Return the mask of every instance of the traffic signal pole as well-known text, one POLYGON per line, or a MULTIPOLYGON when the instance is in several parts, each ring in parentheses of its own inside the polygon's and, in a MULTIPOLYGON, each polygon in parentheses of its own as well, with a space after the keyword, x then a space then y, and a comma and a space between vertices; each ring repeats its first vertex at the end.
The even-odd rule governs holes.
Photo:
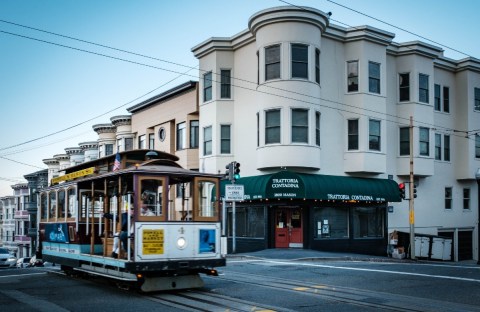
POLYGON ((411 259, 415 260, 415 242, 414 213, 414 198, 413 194, 414 194, 413 190, 414 186, 414 177, 413 170, 414 172, 413 157, 413 118, 414 117, 410 116, 409 139, 410 161, 410 172, 409 195, 409 213, 410 235, 410 255, 411 259))

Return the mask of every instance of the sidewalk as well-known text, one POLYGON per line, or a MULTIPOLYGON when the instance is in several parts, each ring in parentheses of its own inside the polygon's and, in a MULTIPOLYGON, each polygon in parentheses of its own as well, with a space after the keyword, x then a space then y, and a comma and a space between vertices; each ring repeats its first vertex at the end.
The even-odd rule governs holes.
POLYGON ((305 249, 289 248, 279 248, 277 249, 267 249, 259 251, 243 253, 227 254, 227 259, 264 259, 310 261, 316 260, 331 261, 339 260, 348 261, 368 261, 385 262, 408 263, 422 263, 443 264, 463 266, 471 266, 480 268, 476 260, 467 260, 458 262, 446 261, 440 261, 421 259, 412 260, 410 259, 397 259, 386 256, 376 256, 350 253, 332 252, 305 249))

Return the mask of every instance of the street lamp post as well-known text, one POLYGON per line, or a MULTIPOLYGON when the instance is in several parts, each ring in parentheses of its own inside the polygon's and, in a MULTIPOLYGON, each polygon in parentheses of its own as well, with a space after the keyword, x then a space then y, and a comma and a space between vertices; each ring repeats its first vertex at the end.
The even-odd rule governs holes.
POLYGON ((477 264, 480 265, 480 168, 478 168, 476 173, 475 176, 477 183, 477 191, 478 215, 477 234, 477 264))

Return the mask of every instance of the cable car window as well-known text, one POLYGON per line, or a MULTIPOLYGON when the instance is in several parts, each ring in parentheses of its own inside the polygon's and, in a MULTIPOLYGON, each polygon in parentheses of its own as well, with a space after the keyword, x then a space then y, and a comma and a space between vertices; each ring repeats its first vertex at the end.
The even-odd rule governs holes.
POLYGON ((141 194, 139 216, 153 217, 156 216, 164 216, 165 212, 163 203, 164 193, 164 189, 165 183, 163 179, 142 179, 140 183, 141 194))
POLYGON ((60 190, 58 193, 58 213, 58 218, 65 218, 65 190, 60 190))
POLYGON ((40 202, 41 218, 46 220, 48 216, 47 199, 47 195, 45 194, 41 194, 40 202))
POLYGON ((56 193, 57 192, 53 191, 49 194, 49 214, 48 218, 51 219, 55 218, 56 217, 57 201, 56 197, 56 193))
POLYGON ((194 219, 199 221, 202 220, 208 220, 212 221, 217 219, 219 215, 218 212, 217 197, 218 185, 215 180, 209 180, 201 178, 197 178, 195 183, 196 187, 195 192, 195 204, 193 208, 195 211, 194 215, 194 219))
POLYGON ((68 218, 72 218, 76 217, 76 211, 75 207, 76 197, 76 190, 72 188, 68 190, 67 215, 68 218))

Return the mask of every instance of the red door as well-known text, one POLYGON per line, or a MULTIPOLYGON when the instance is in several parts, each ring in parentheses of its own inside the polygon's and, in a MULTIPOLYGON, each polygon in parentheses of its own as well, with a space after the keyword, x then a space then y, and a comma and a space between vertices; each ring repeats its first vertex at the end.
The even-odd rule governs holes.
POLYGON ((280 208, 276 209, 275 216, 275 248, 303 248, 303 226, 301 208, 295 207, 297 208, 280 208))

